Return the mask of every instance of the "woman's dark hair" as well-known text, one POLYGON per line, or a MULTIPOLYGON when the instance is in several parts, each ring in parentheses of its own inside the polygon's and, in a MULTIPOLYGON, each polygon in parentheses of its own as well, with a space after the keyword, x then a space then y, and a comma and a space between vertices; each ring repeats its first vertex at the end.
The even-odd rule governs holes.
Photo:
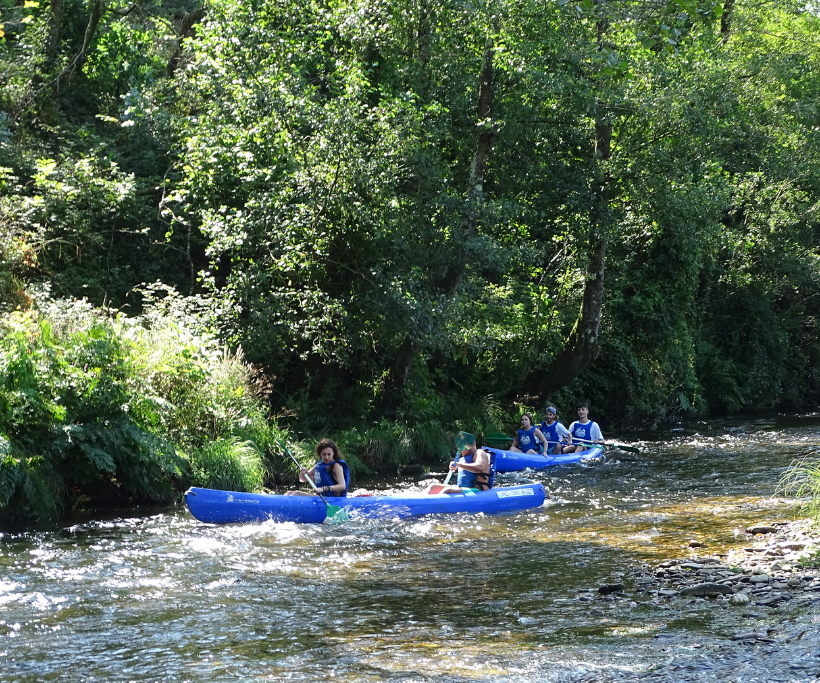
POLYGON ((528 417, 531 425, 534 424, 532 416, 528 413, 523 413, 520 419, 523 419, 524 416, 528 417))
POLYGON ((326 438, 319 441, 316 446, 315 451, 316 456, 320 458, 320 453, 327 448, 331 448, 333 452, 334 461, 338 461, 342 460, 342 455, 335 442, 328 438, 326 438))

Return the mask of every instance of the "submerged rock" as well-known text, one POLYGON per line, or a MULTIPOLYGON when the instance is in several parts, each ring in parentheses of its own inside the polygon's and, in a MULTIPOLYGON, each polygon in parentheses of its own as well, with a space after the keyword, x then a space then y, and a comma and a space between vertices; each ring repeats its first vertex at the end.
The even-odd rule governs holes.
POLYGON ((684 569, 689 569, 698 570, 703 568, 703 564, 695 562, 684 562, 679 566, 684 569))
POLYGON ((681 595, 690 596, 703 596, 721 594, 730 594, 733 592, 730 586, 716 583, 707 582, 684 588, 680 592, 681 595))
POLYGON ((618 583, 616 584, 604 584, 598 588, 598 592, 603 595, 606 595, 623 591, 625 585, 618 583))
POLYGON ((755 605, 762 606, 767 606, 771 607, 775 606, 781 602, 791 600, 791 596, 787 594, 776 594, 762 600, 756 601, 755 605))

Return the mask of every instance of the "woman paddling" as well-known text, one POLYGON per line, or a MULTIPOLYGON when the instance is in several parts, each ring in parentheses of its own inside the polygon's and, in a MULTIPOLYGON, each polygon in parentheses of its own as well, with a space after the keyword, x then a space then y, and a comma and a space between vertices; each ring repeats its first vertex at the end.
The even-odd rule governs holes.
MULTIPOLYGON (((310 469, 300 468, 299 481, 306 481, 309 476, 313 480, 317 488, 316 492, 328 497, 346 497, 349 484, 349 468, 343 459, 337 446, 332 440, 327 438, 321 440, 317 445, 315 451, 320 460, 310 469)), ((284 495, 314 495, 314 493, 299 491, 288 491, 284 495)))

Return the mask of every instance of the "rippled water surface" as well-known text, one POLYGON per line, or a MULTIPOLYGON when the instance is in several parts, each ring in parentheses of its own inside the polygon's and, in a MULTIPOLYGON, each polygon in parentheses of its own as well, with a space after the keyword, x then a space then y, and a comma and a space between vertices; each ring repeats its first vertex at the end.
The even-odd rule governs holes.
MULTIPOLYGON (((542 508, 506 517, 443 516, 401 521, 351 521, 337 525, 255 524, 217 527, 200 524, 181 508, 150 514, 128 514, 103 521, 77 519, 55 525, 3 530, 0 539, 0 680, 17 681, 521 681, 816 681, 820 675, 820 610, 815 608, 736 609, 699 599, 677 606, 660 603, 631 582, 631 569, 640 563, 687 555, 689 540, 703 541, 712 555, 748 543, 741 529, 752 523, 792 519, 793 502, 776 496, 777 479, 793 458, 820 451, 820 418, 811 417, 702 424, 651 435, 638 444, 643 455, 611 452, 608 464, 587 468, 574 465, 542 471, 501 475, 499 485, 541 480, 552 497, 542 508), (736 633, 769 628, 771 642, 752 645, 731 640, 736 633), (612 582, 624 583, 626 597, 602 597, 585 591, 612 582)), ((374 482, 357 482, 371 489, 385 488, 374 482)), ((424 483, 390 482, 393 488, 424 483)))

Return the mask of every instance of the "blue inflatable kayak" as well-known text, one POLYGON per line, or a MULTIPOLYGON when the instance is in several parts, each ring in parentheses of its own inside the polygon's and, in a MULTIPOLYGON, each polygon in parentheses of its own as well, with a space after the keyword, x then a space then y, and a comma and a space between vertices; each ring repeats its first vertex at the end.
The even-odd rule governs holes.
MULTIPOLYGON (((545 491, 541 483, 520 486, 495 488, 488 491, 431 495, 420 493, 395 496, 328 498, 328 502, 345 510, 349 518, 402 518, 443 513, 496 514, 537 507, 544 503, 545 491)), ((327 515, 325 503, 317 496, 293 496, 233 492, 191 487, 185 494, 186 503, 193 516, 202 522, 218 524, 272 520, 279 522, 322 523, 327 515)))
POLYGON ((593 448, 580 452, 561 455, 553 455, 527 454, 485 447, 484 450, 495 454, 495 468, 498 473, 518 471, 530 468, 539 469, 561 464, 576 463, 582 460, 602 458, 603 448, 593 448))

